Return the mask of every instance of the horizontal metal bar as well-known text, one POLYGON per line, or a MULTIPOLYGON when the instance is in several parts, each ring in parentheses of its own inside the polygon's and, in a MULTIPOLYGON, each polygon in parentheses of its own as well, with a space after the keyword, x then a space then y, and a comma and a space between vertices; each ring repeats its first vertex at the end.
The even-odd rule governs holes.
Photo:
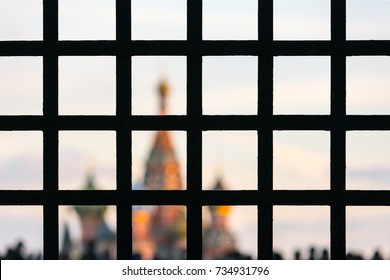
POLYGON ((66 190, 48 191, 4 190, 0 191, 0 205, 335 205, 390 206, 390 190, 377 191, 365 190, 349 190, 336 192, 329 190, 284 190, 264 191, 260 190, 232 191, 200 191, 196 193, 197 199, 194 199, 194 191, 132 191, 128 191, 103 190, 99 191, 66 190))
POLYGON ((201 130, 205 131, 210 130, 328 130, 390 130, 390 115, 380 115, 354 116, 350 115, 337 117, 328 115, 287 115, 261 116, 204 116, 193 118, 186 116, 135 116, 127 117, 105 116, 60 116, 56 117, 36 116, 0 116, 0 131, 15 130, 128 130, 141 131, 154 130, 201 130))
POLYGON ((139 56, 154 55, 187 56, 186 55, 218 56, 222 55, 283 56, 303 55, 312 56, 316 55, 320 56, 339 55, 349 56, 356 55, 390 55, 390 41, 347 41, 343 42, 321 41, 274 41, 270 42, 252 41, 202 41, 194 47, 189 41, 131 41, 127 42, 119 41, 64 41, 54 42, 32 41, 0 41, 0 56, 41 56, 45 55, 62 56, 104 56, 127 55, 139 56))

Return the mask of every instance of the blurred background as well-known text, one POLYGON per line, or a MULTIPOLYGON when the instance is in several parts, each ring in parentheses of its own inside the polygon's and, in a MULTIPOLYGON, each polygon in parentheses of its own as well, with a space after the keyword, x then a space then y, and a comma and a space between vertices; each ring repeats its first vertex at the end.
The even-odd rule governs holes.
MULTIPOLYGON (((61 131, 59 137, 59 189, 116 189, 115 131, 61 131)), ((115 115, 115 57, 67 57, 59 57, 59 114, 64 115, 115 115)), ((330 134, 326 131, 274 131, 274 189, 329 189, 330 151, 330 134)), ((274 57, 274 114, 305 114, 326 115, 330 113, 330 57, 281 57, 274 57)), ((203 115, 253 115, 257 113, 257 79, 258 71, 257 58, 249 56, 203 56, 203 115)), ((132 114, 137 115, 186 115, 186 56, 134 56, 132 63, 132 114)), ((204 190, 216 189, 241 190, 257 188, 257 146, 262 137, 253 131, 203 131, 203 186, 204 190)), ((133 131, 132 181, 128 184, 134 189, 186 189, 186 133, 182 131, 133 131)), ((62 258, 116 258, 116 210, 114 206, 88 206, 60 206, 59 242, 62 258)), ((274 206, 274 242, 275 258, 319 259, 330 257, 330 208, 322 206, 274 206)), ((253 206, 204 206, 203 258, 257 258, 257 208, 253 206)), ((134 258, 185 258, 186 243, 185 234, 186 208, 177 206, 151 206, 133 207, 134 258)), ((390 131, 352 131, 347 133, 347 189, 386 190, 390 189, 390 131)), ((28 190, 42 190, 43 172, 42 133, 26 131, 0 131, 0 189, 28 190)), ((387 76, 390 71, 390 57, 362 57, 347 57, 347 114, 375 115, 390 113, 390 83, 387 76)), ((0 57, 0 115, 42 115, 42 57, 0 57)), ((115 40, 115 0, 59 0, 59 40, 115 40)), ((330 40, 330 0, 274 0, 274 40, 330 40)), ((42 258, 43 208, 38 206, 0 206, 0 257, 42 258)), ((390 258, 390 208, 378 207, 347 207, 347 249, 350 258, 390 258)), ((257 40, 257 0, 203 0, 203 40, 257 40)), ((134 40, 186 40, 186 0, 132 0, 132 35, 134 40)), ((385 0, 347 0, 347 40, 389 40, 390 2, 385 0)), ((0 40, 42 40, 42 0, 5 0, 0 13, 0 40)))

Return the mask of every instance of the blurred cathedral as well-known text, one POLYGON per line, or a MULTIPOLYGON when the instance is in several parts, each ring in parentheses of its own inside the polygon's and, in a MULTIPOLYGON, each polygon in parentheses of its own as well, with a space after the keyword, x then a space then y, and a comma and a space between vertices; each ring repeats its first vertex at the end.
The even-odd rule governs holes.
MULTIPOLYGON (((133 259, 186 259, 186 215, 184 206, 165 205, 163 206, 133 206, 132 222, 133 232, 133 259)), ((116 259, 116 236, 106 224, 104 217, 106 206, 74 206, 73 209, 77 214, 81 223, 82 237, 79 245, 70 239, 69 227, 65 225, 64 230, 61 255, 62 259, 116 259)), ((158 131, 154 137, 154 141, 147 159, 143 182, 139 184, 134 184, 133 188, 140 190, 183 190, 183 184, 179 163, 174 148, 172 138, 169 131, 158 131)), ((237 250, 235 238, 229 230, 228 225, 230 206, 213 206, 208 207, 210 222, 203 225, 203 259, 225 259, 234 256, 241 256, 237 250)), ((163 80, 158 87, 160 103, 159 114, 167 115, 167 99, 169 92, 169 85, 163 80)), ((92 175, 88 174, 85 189, 90 190, 96 189, 92 175)), ((216 182, 214 190, 225 190, 220 178, 216 182)))
MULTIPOLYGON (((72 240, 68 224, 64 224, 64 228, 62 244, 62 249, 60 253, 60 259, 116 259, 116 235, 108 226, 105 220, 105 214, 107 210, 107 206, 101 205, 97 206, 91 205, 78 205, 71 208, 77 213, 81 227, 81 240, 72 240)), ((87 176, 87 181, 84 187, 85 190, 97 190, 92 173, 87 175, 87 176)))
MULTIPOLYGON (((137 259, 185 259, 186 243, 186 227, 185 206, 165 205, 167 206, 143 207, 133 207, 133 257, 137 259)), ((180 168, 175 151, 173 147, 171 135, 168 131, 157 131, 155 138, 147 160, 143 184, 138 185, 138 189, 153 190, 182 190, 183 186, 180 168)), ((158 89, 160 101, 160 115, 166 115, 167 111, 167 98, 169 90, 167 83, 163 81, 159 85, 158 89)))
MULTIPOLYGON (((139 259, 186 259, 186 230, 185 207, 168 205, 170 206, 142 207, 133 207, 133 257, 139 259)), ((146 168, 143 183, 137 186, 138 189, 155 190, 182 190, 183 186, 179 163, 174 148, 171 135, 168 131, 158 131, 156 135, 146 163, 146 168)), ((234 237, 228 228, 228 221, 230 210, 230 206, 215 206, 209 208, 210 212, 211 222, 204 225, 203 246, 203 259, 222 259, 232 254, 237 254, 236 242, 234 237)), ((161 81, 158 87, 160 102, 160 115, 167 115, 167 99, 169 92, 169 86, 165 81, 161 81)), ((214 189, 218 190, 223 190, 222 180, 218 179, 214 189)))

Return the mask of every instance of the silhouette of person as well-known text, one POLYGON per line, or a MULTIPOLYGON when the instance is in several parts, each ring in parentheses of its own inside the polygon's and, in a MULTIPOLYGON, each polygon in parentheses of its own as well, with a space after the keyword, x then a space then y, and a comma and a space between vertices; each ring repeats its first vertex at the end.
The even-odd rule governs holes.
POLYGON ((323 260, 329 260, 329 253, 327 249, 323 249, 320 259, 323 260))
POLYGON ((95 242, 92 240, 87 243, 87 247, 85 253, 83 254, 81 259, 84 260, 96 260, 98 259, 96 255, 95 248, 95 242))
POLYGON ((309 260, 315 260, 316 259, 315 254, 316 256, 315 248, 313 247, 311 247, 309 253, 309 260))
POLYGON ((7 252, 4 256, 3 259, 10 260, 22 260, 26 258, 23 255, 23 253, 24 245, 22 241, 18 241, 18 242, 14 248, 8 248, 7 252))
POLYGON ((296 250, 294 253, 294 259, 296 260, 300 260, 301 258, 301 254, 300 250, 296 250))
POLYGON ((372 256, 372 260, 383 260, 382 254, 381 254, 379 250, 376 250, 374 253, 373 258, 372 256))

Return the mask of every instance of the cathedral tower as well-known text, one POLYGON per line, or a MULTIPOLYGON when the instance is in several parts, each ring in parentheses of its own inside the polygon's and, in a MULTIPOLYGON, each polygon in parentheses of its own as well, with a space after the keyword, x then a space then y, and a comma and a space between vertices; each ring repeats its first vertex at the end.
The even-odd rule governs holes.
MULTIPOLYGON (((146 170, 144 178, 144 185, 146 189, 159 190, 178 190, 183 188, 178 161, 173 147, 170 133, 167 131, 158 131, 155 137, 154 143, 150 152, 146 165, 146 170)), ((159 84, 158 88, 160 100, 160 115, 162 116, 166 115, 167 109, 167 97, 169 93, 169 89, 168 85, 164 80, 159 84)))

